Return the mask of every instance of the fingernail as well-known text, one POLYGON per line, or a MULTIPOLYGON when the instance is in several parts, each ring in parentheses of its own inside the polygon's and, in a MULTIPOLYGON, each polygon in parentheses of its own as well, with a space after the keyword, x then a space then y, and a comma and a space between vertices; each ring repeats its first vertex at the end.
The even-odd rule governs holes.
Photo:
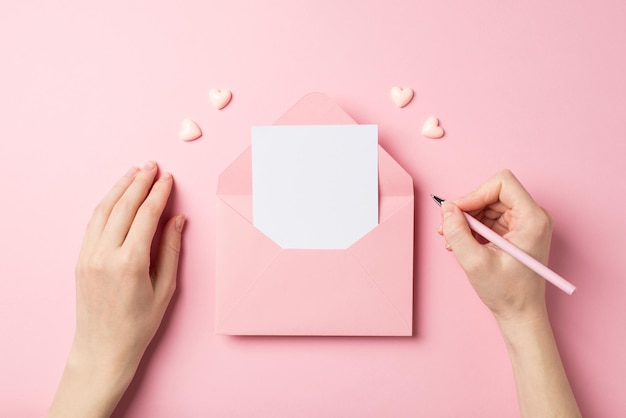
POLYGON ((125 177, 133 177, 136 173, 138 170, 138 168, 134 166, 133 166, 126 172, 125 177))
POLYGON ((147 161, 143 167, 143 170, 150 170, 154 168, 155 168, 156 164, 154 161, 150 160, 151 161, 147 161))
POLYGON ((179 233, 182 232, 185 222, 185 216, 183 215, 179 215, 176 219, 175 224, 175 228, 179 233))
POLYGON ((159 180, 162 181, 167 181, 171 179, 172 177, 171 173, 167 172, 165 172, 160 178, 159 180))
POLYGON ((443 226, 441 223, 437 228, 437 232, 438 234, 442 234, 443 232, 443 226))

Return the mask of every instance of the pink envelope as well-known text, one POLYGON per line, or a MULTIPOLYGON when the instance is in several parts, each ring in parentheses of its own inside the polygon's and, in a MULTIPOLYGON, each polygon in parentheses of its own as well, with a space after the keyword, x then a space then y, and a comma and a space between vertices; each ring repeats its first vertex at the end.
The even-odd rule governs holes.
MULTIPOLYGON (((216 330, 218 334, 239 335, 320 335, 367 336, 412 336, 413 278, 413 237, 414 201, 412 177, 379 145, 379 224, 346 250, 283 249, 253 226, 251 148, 246 149, 220 176, 217 191, 216 330)), ((277 121, 276 125, 352 124, 356 122, 328 97, 319 93, 312 93, 303 98, 277 121)))

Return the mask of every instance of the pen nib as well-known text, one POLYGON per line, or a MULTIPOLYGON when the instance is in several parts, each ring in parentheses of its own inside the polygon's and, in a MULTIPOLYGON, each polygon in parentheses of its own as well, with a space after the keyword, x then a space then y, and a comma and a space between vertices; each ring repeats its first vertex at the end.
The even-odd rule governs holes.
POLYGON ((445 200, 441 198, 431 194, 431 197, 440 207, 442 204, 445 200))

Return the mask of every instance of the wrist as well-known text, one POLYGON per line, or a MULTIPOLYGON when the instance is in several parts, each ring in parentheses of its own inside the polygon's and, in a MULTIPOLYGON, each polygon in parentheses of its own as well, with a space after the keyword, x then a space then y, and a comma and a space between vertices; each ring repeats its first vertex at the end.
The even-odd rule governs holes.
POLYGON ((545 304, 541 304, 530 309, 505 315, 499 314, 500 315, 493 314, 506 344, 509 349, 521 346, 528 340, 529 336, 545 333, 547 331, 551 332, 551 328, 545 304))
POLYGON ((68 357, 61 381, 49 413, 49 417, 61 416, 66 417, 81 417, 85 416, 102 417, 109 417, 113 411, 132 380, 138 364, 116 362, 106 358, 99 358, 93 353, 73 346, 68 357))
POLYGON ((130 384, 138 365, 133 362, 108 358, 84 351, 73 347, 68 358, 66 366, 76 377, 83 379, 91 386, 105 388, 109 390, 115 390, 122 386, 124 390, 130 384))

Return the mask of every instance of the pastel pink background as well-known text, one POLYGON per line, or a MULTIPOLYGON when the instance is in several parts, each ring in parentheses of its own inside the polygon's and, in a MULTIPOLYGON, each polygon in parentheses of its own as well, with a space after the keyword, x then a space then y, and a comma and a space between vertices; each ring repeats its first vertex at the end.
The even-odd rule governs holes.
POLYGON ((466 193, 504 166, 512 169, 556 221, 550 266, 579 287, 571 297, 550 286, 546 296, 561 353, 584 416, 617 417, 626 416, 626 266, 625 180, 626 176, 626 4, 622 1, 333 1, 132 1, 87 2, 5 1, 0 14, 0 298, 0 416, 36 417, 44 415, 59 379, 72 338, 74 322, 74 266, 84 228, 97 201, 130 166, 153 158, 175 175, 176 188, 169 214, 184 212, 188 218, 177 293, 163 327, 116 415, 132 417, 506 417, 518 415, 512 372, 499 331, 435 231, 440 216, 428 193, 451 197, 466 193), (236 338, 214 335, 215 190, 218 174, 250 143, 249 126, 271 123, 309 91, 325 91, 361 123, 379 124, 381 145, 414 177, 416 198, 415 336, 411 338, 236 338), (199 122, 205 135, 190 144, 176 139, 181 120, 187 116, 199 122), (393 85, 414 87, 417 96, 405 109, 395 108, 388 96, 393 85), (425 118, 438 115, 447 133, 442 140, 429 140, 419 134, 425 118), (234 98, 222 112, 209 107, 208 90, 212 87, 232 89, 234 98))

